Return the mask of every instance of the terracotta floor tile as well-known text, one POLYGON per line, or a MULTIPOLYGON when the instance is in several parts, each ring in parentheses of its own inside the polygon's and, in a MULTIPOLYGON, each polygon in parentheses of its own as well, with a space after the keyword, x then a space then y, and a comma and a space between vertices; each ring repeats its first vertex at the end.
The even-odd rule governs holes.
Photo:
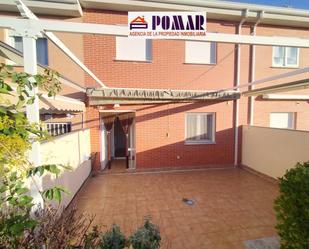
POLYGON ((75 201, 79 212, 97 215, 94 223, 103 226, 105 230, 114 223, 118 224, 127 236, 143 224, 145 217, 151 216, 154 223, 159 225, 163 240, 161 248, 165 249, 224 249, 245 248, 243 242, 245 240, 277 235, 274 227, 276 221, 272 206, 274 200, 278 194, 278 186, 250 173, 240 169, 229 169, 225 170, 211 170, 186 172, 133 174, 126 173, 122 174, 126 170, 99 175, 93 178, 83 187, 75 201), (183 198, 193 199, 196 203, 190 207, 182 201, 183 198))

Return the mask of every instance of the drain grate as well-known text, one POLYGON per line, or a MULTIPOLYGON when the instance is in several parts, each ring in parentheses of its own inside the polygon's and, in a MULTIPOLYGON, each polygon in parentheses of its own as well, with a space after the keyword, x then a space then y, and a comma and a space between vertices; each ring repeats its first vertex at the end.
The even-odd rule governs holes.
POLYGON ((182 201, 186 204, 190 206, 194 205, 195 204, 195 200, 191 199, 183 198, 182 201))

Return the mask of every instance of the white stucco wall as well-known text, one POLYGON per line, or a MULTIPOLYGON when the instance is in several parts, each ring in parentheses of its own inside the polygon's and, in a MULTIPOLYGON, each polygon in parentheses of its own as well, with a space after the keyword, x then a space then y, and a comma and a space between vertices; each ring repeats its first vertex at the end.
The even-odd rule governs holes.
POLYGON ((72 171, 65 171, 56 179, 51 177, 51 175, 47 174, 43 177, 43 181, 42 184, 44 189, 52 186, 57 185, 63 186, 68 189, 71 193, 70 195, 64 195, 63 197, 62 206, 65 207, 69 204, 72 199, 89 175, 91 171, 91 161, 89 160, 91 151, 90 148, 90 133, 89 129, 87 129, 69 133, 56 137, 51 141, 46 142, 42 143, 41 148, 41 154, 42 164, 57 164, 68 165, 72 167, 72 171))
POLYGON ((262 173, 274 178, 280 177, 284 175, 287 169, 294 167, 297 162, 309 161, 309 131, 301 131, 284 129, 270 128, 267 127, 243 126, 242 141, 242 164, 262 173))

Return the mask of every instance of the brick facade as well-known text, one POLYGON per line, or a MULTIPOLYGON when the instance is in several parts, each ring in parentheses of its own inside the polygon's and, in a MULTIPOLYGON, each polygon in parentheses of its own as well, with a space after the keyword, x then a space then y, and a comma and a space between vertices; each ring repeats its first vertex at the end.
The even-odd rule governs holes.
MULTIPOLYGON (((233 125, 234 107, 233 101, 219 102, 192 103, 182 104, 162 104, 122 106, 118 109, 128 109, 136 111, 136 138, 137 168, 188 167, 233 165, 234 159, 234 129, 233 125), (185 112, 216 112, 216 144, 192 145, 184 145, 185 112)), ((115 36, 84 35, 84 60, 86 65, 110 87, 162 88, 167 89, 209 90, 232 87, 235 82, 235 44, 217 44, 217 65, 193 65, 184 63, 185 41, 152 40, 152 62, 138 62, 116 61, 115 36)), ((255 114, 254 125, 269 126, 269 112, 297 112, 297 129, 309 130, 309 104, 305 101, 267 101, 256 98, 255 103, 255 114)), ((257 47, 256 72, 256 79, 286 72, 293 69, 272 68, 271 53, 271 47, 257 47)), ((84 10, 83 21, 89 23, 114 24, 127 24, 127 14, 123 12, 84 10)), ((100 152, 100 134, 99 113, 97 107, 87 107, 87 124, 91 129, 91 140, 93 152, 100 152)), ((245 83, 249 81, 250 73, 250 45, 241 45, 241 69, 240 82, 245 83)), ((237 23, 208 20, 208 30, 225 33, 235 33, 237 23)), ((240 102, 239 125, 248 124, 248 98, 241 97, 240 102)), ((298 34, 298 30, 294 30, 286 28, 276 28, 263 26, 258 34, 263 35, 279 34, 288 29, 289 35, 298 34)), ((309 66, 309 50, 302 49, 300 67, 309 66)), ((88 87, 93 87, 97 86, 90 77, 85 76, 85 82, 88 87)), ((250 25, 243 25, 242 34, 250 34, 250 25)), ((309 36, 308 30, 302 31, 301 36, 309 36)), ((99 160, 95 169, 100 170, 99 160)))

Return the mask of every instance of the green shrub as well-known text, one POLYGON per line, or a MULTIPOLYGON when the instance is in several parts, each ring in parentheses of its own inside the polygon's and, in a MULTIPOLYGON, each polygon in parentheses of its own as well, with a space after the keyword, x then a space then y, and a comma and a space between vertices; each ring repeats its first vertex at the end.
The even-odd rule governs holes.
POLYGON ((279 179, 280 196, 275 201, 275 209, 278 222, 276 228, 281 239, 281 249, 309 249, 309 162, 302 164, 298 163, 295 168, 288 170, 284 176, 279 179))
POLYGON ((146 219, 144 225, 137 230, 134 234, 130 236, 129 241, 130 244, 132 245, 133 249, 158 249, 160 246, 161 238, 159 230, 157 226, 151 223, 149 219, 146 219))
POLYGON ((101 249, 121 249, 125 248, 126 244, 126 240, 125 236, 121 233, 119 226, 115 225, 113 225, 111 229, 112 230, 107 231, 103 236, 101 244, 101 249))

